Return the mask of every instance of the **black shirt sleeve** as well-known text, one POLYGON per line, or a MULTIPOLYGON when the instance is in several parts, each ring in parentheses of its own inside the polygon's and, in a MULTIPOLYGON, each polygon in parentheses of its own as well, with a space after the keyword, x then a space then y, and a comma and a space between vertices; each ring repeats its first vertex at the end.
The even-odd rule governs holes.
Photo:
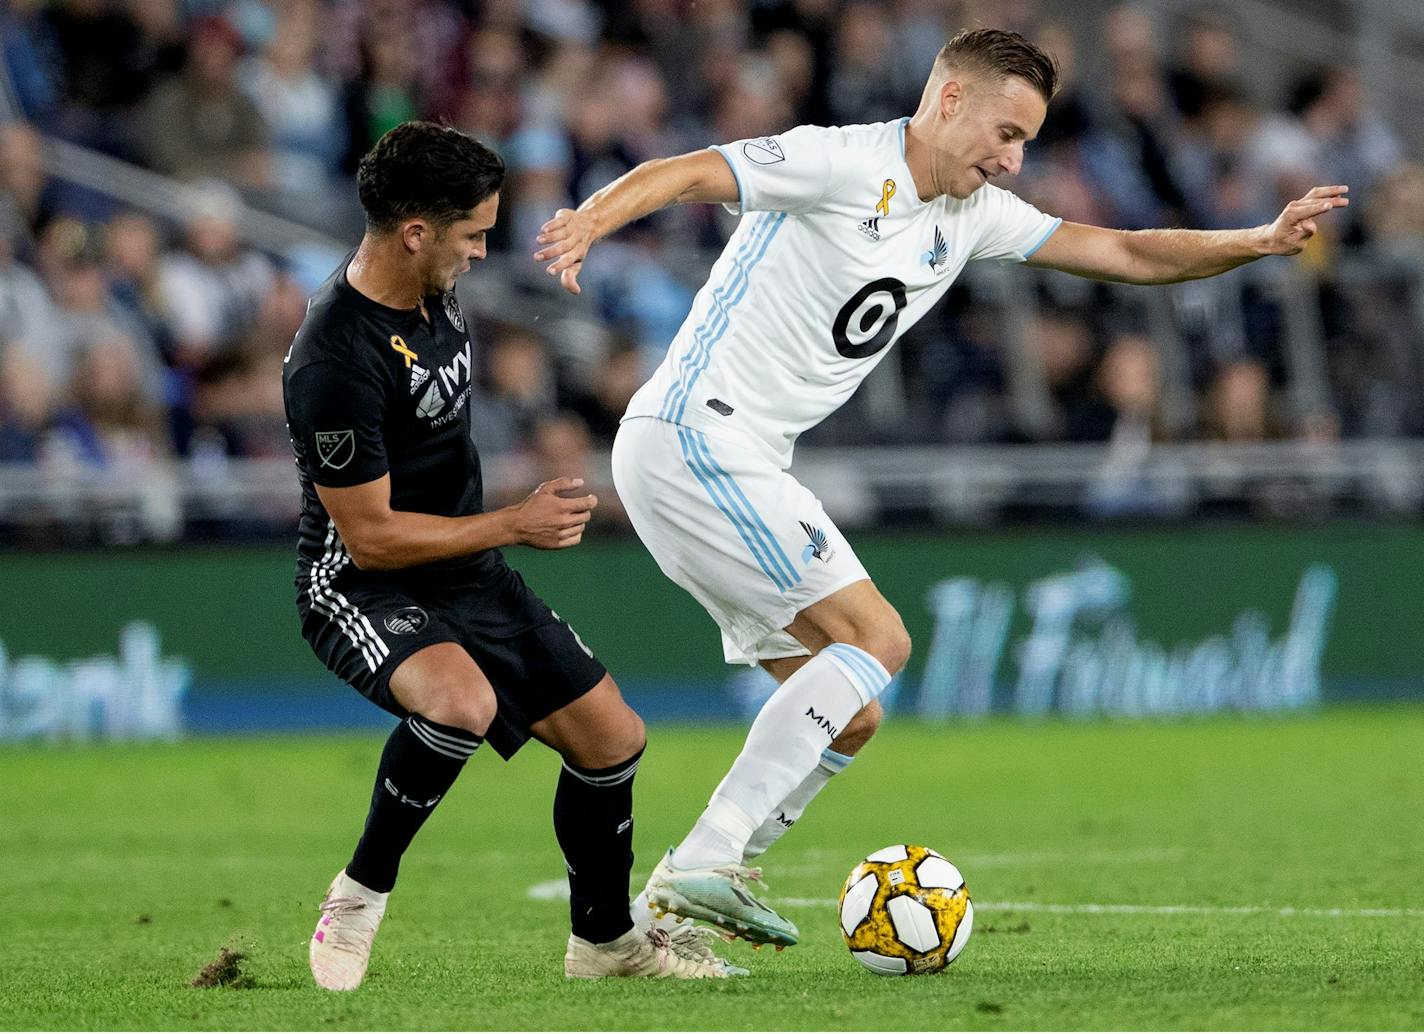
POLYGON ((388 473, 389 465, 382 433, 385 402, 383 389, 366 373, 335 362, 315 362, 292 373, 287 386, 289 432, 305 456, 307 472, 315 484, 330 487, 349 487, 373 481, 388 473))

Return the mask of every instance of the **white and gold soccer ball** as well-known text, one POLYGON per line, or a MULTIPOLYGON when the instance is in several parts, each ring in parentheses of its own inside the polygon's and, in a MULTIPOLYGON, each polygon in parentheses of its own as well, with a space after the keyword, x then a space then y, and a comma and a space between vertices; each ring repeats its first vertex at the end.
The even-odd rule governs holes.
POLYGON ((963 951, 973 927, 973 910, 966 884, 958 869, 938 852, 916 845, 895 845, 872 853, 851 871, 840 894, 839 913, 841 930, 853 957, 875 973, 899 975, 933 973, 944 969, 963 951))

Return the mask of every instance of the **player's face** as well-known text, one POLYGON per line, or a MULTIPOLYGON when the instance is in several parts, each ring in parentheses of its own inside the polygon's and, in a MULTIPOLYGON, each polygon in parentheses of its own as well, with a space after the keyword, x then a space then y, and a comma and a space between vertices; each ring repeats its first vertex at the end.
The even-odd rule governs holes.
POLYGON ((936 181, 942 192, 958 199, 967 198, 992 178, 1005 173, 1017 174, 1023 165, 1025 144, 1036 136, 1045 118, 1047 106, 1039 92, 1023 79, 1010 77, 997 82, 981 80, 967 84, 962 98, 953 112, 945 118, 936 158, 936 181))
POLYGON ((486 233, 495 224, 500 196, 496 192, 471 210, 466 217, 451 224, 436 236, 427 259, 427 285, 430 293, 453 291, 456 280, 469 270, 472 262, 485 259, 486 253, 486 233))

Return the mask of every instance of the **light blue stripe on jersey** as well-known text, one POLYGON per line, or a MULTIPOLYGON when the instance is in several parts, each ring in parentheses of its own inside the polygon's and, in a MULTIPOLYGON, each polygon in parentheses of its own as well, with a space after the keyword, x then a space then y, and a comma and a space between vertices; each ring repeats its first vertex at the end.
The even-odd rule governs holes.
POLYGON ((710 149, 722 156, 731 170, 738 190, 738 209, 739 215, 745 202, 746 196, 741 177, 736 165, 725 145, 710 145, 710 149))
POLYGON ((695 362, 694 357, 697 353, 702 336, 719 314, 724 294, 732 284, 736 283, 741 273, 741 265, 755 248, 761 234, 771 222, 772 213, 764 213, 757 217, 734 257, 731 271, 726 282, 714 290, 710 309, 703 322, 694 330, 692 342, 680 361, 681 368, 677 378, 668 390, 658 417, 667 420, 674 420, 673 415, 682 396, 684 381, 695 362))
POLYGON ((734 493, 736 500, 740 502, 739 511, 749 515, 759 533, 759 537, 767 546, 773 564, 788 581, 788 587, 793 586, 801 581, 801 575, 789 559, 777 540, 735 480, 712 456, 706 435, 689 428, 689 435, 701 457, 716 477, 734 493))
POLYGON ((841 662, 843 669, 850 673, 863 702, 868 703, 879 695, 889 685, 890 677, 878 660, 859 648, 845 643, 834 643, 822 649, 821 653, 841 662))
POLYGON ((774 562, 772 555, 755 524, 742 512, 724 485, 714 475, 700 455, 691 433, 688 429, 679 427, 678 432, 685 463, 698 479, 718 509, 727 517, 763 571, 780 592, 784 592, 800 579, 788 580, 774 562))
POLYGON ((784 219, 784 214, 766 212, 756 220, 734 258, 731 271, 725 283, 714 290, 708 314, 694 332, 692 342, 682 359, 679 377, 667 394, 660 417, 675 422, 681 419, 694 382, 705 367, 712 347, 728 327, 730 308, 741 300, 748 286, 750 268, 765 254, 765 247, 753 257, 758 245, 769 241, 768 233, 774 233, 779 223, 777 216, 784 219), (735 297, 728 299, 735 291, 735 297))
POLYGON ((751 270, 764 256, 771 241, 786 218, 786 212, 764 213, 752 228, 733 261, 731 273, 726 281, 713 292, 711 308, 703 323, 694 331, 692 343, 681 360, 682 369, 679 378, 669 390, 659 415, 661 419, 677 422, 681 420, 694 384, 709 363, 712 348, 724 334, 730 322, 730 310, 740 302, 749 287, 751 270))
POLYGON ((1024 255, 1025 261, 1033 255, 1053 234, 1061 225, 1063 220, 1060 218, 1055 218, 1052 225, 1034 245, 1026 251, 1024 255))

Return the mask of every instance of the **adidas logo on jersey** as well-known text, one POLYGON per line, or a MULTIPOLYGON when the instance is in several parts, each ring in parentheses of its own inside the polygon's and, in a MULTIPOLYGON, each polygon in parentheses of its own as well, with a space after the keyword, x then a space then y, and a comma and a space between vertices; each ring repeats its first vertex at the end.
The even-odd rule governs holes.
POLYGON ((429 388, 417 407, 417 415, 422 417, 433 418, 444 409, 445 401, 440 392, 437 384, 431 383, 429 388))
POLYGON ((430 375, 429 370, 417 364, 413 364, 411 370, 410 387, 409 385, 410 394, 414 395, 420 387, 428 380, 430 375))
POLYGON ((863 234, 872 240, 878 242, 881 238, 879 227, 880 216, 875 216, 862 221, 858 226, 858 230, 863 234))

